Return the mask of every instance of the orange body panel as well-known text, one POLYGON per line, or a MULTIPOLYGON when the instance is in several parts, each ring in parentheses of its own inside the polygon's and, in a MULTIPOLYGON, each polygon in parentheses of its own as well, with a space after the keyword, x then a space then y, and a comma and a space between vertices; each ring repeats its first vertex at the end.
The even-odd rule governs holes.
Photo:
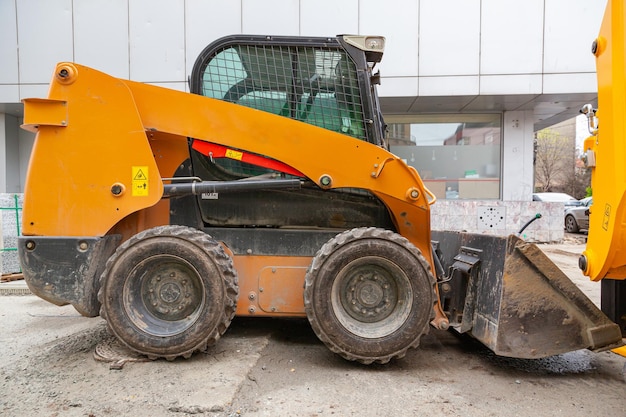
POLYGON ((238 274, 240 294, 237 307, 236 314, 242 316, 273 316, 306 317, 303 298, 304 280, 307 268, 311 261, 311 257, 294 257, 256 256, 240 255, 233 258, 235 268, 238 274))
POLYGON ((121 219, 132 213, 155 204, 161 199, 163 187, 157 165, 130 93, 125 84, 89 69, 81 68, 81 76, 76 76, 77 68, 70 64, 64 64, 75 77, 70 82, 56 79, 51 85, 49 96, 53 104, 64 100, 68 117, 58 123, 45 115, 51 112, 58 112, 60 105, 52 106, 43 100, 25 100, 25 113, 30 114, 24 123, 38 129, 30 160, 25 187, 28 191, 25 195, 23 214, 23 235, 63 236, 102 236, 121 219), (146 192, 138 196, 133 196, 133 167, 143 167, 146 192), (112 191, 115 185, 120 192, 116 196, 112 191), (109 120, 109 124, 103 124, 102 120, 109 120))

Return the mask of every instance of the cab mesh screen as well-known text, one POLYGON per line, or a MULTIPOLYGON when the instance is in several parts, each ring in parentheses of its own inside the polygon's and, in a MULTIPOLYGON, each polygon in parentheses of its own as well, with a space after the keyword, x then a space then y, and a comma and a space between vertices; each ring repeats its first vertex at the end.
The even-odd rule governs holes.
POLYGON ((231 102, 301 121, 363 140, 367 140, 364 125, 365 118, 359 91, 356 68, 353 62, 345 52, 337 49, 314 47, 302 47, 267 45, 234 45, 219 51, 208 63, 202 77, 202 95, 231 102))

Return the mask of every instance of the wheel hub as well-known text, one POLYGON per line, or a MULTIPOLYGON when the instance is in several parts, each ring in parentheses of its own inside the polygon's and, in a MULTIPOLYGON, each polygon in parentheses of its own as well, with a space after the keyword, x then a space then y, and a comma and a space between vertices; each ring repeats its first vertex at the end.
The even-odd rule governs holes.
POLYGON ((353 318, 362 322, 376 322, 382 320, 390 315, 397 302, 397 296, 396 287, 394 281, 385 271, 381 271, 375 267, 369 267, 358 270, 348 278, 343 302, 347 312, 353 318))
POLYGON ((411 313, 411 304, 412 294, 410 281, 401 268, 386 259, 375 256, 363 256, 347 264, 337 275, 333 283, 331 294, 331 300, 335 316, 340 323, 353 334, 367 338, 379 338, 384 337, 396 331, 404 322, 411 313))
POLYGON ((174 283, 169 283, 165 285, 161 288, 160 295, 161 299, 168 303, 171 303, 177 300, 181 293, 180 288, 174 283))
POLYGON ((169 321, 175 321, 180 320, 188 316, 193 312, 200 301, 198 292, 194 287, 192 277, 185 267, 181 265, 172 264, 163 268, 159 268, 158 272, 147 277, 144 287, 145 291, 143 295, 147 309, 153 313, 158 318, 169 321))

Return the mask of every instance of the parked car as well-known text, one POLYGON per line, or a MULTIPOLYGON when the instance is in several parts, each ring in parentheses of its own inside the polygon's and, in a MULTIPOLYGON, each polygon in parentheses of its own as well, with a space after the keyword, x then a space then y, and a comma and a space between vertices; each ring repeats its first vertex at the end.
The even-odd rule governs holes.
POLYGON ((592 196, 580 200, 581 205, 579 206, 567 208, 565 212, 565 230, 570 233, 575 233, 581 230, 588 230, 589 226, 589 209, 593 202, 592 196))
POLYGON ((540 193, 533 193, 533 201, 550 202, 563 202, 566 208, 580 206, 582 203, 570 195, 565 193, 553 192, 544 192, 540 193))

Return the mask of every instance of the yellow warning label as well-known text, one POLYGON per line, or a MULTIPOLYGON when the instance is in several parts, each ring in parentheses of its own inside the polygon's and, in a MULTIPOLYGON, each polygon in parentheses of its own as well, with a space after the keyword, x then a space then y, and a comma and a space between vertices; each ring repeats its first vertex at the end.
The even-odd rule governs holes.
POLYGON ((236 150, 227 149, 225 155, 228 158, 238 160, 242 160, 243 154, 242 152, 234 151, 236 150))
POLYGON ((147 166, 132 166, 132 196, 149 196, 149 175, 147 166))

